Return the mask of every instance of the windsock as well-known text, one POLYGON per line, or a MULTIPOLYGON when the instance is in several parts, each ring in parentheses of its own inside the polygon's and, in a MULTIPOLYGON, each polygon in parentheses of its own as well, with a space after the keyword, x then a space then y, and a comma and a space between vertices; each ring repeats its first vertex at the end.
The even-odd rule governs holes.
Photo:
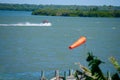
POLYGON ((70 44, 69 49, 72 49, 77 47, 85 43, 86 41, 86 37, 82 36, 80 38, 71 45, 70 44))

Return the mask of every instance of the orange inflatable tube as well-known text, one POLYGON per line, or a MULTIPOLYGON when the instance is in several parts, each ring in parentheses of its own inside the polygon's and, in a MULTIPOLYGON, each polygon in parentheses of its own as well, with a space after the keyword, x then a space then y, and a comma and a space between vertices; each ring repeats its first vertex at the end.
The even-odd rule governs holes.
POLYGON ((71 45, 70 44, 69 49, 72 49, 77 47, 85 43, 86 41, 86 37, 82 36, 80 38, 71 45))

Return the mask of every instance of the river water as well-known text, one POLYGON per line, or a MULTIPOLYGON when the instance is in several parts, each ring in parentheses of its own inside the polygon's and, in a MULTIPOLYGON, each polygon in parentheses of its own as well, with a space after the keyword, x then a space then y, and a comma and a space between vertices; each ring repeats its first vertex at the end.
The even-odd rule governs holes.
POLYGON ((0 11, 0 79, 3 80, 39 80, 40 78, 41 70, 44 70, 46 78, 50 78, 54 76, 54 71, 56 70, 60 70, 60 73, 63 74, 63 71, 67 71, 71 69, 75 70, 80 68, 75 64, 75 62, 79 62, 83 65, 87 67, 88 63, 86 62, 87 52, 93 52, 93 54, 105 62, 105 63, 100 66, 104 73, 104 74, 108 74, 105 72, 109 71, 112 73, 116 72, 116 71, 113 66, 109 61, 108 58, 112 56, 114 56, 118 61, 120 64, 120 18, 107 18, 85 17, 71 17, 49 16, 37 16, 31 15, 31 12, 21 11, 0 11), (87 40, 87 42, 83 45, 72 50, 67 49, 73 42, 77 40, 80 36, 86 36, 87 40), (47 20, 51 22, 53 26, 26 26, 27 23, 32 24, 38 24, 42 22, 43 20, 47 20), (22 26, 18 26, 18 24, 22 24, 22 26), (14 26, 10 25, 14 23, 14 26), (1 24, 6 24, 2 26, 1 24))

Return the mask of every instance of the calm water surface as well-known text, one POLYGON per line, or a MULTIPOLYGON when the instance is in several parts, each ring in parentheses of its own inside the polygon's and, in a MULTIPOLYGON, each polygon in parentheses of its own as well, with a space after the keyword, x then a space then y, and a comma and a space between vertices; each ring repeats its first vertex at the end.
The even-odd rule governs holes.
POLYGON ((54 70, 60 70, 61 75, 64 71, 68 71, 69 69, 73 69, 75 70, 80 68, 78 66, 73 63, 78 62, 79 62, 86 67, 88 63, 86 61, 87 52, 89 51, 93 52, 94 55, 97 56, 105 62, 105 63, 100 66, 103 70, 103 71, 106 75, 106 71, 110 71, 111 73, 116 72, 116 71, 109 61, 108 59, 110 56, 114 56, 119 62, 120 64, 120 18, 104 18, 76 17, 63 17, 55 16, 57 17, 49 16, 37 16, 31 15, 30 16, 31 12, 19 11, 0 11, 0 24, 5 24, 8 26, 0 26, 0 79, 5 80, 39 80, 41 72, 41 70, 44 70, 47 77, 50 78, 54 76, 54 70), (75 40, 79 38, 81 36, 86 36, 87 40, 86 44, 79 47, 75 49, 71 50, 68 49, 68 46, 72 44, 75 40), (38 24, 42 22, 43 20, 47 20, 51 22, 52 26, 45 27, 45 26, 12 26, 9 24, 24 24, 28 22, 38 24))

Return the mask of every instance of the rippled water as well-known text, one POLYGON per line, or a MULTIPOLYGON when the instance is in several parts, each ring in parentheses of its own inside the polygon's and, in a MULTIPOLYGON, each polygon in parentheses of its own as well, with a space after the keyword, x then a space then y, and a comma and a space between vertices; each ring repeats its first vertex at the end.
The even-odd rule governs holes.
POLYGON ((101 65, 101 67, 105 73, 106 75, 106 71, 115 72, 114 68, 111 64, 108 59, 111 56, 115 56, 115 57, 120 63, 120 34, 120 18, 108 18, 76 17, 63 17, 55 16, 57 17, 51 16, 35 16, 31 15, 30 16, 31 12, 9 11, 0 11, 0 24, 8 24, 6 25, 12 24, 23 23, 27 22, 32 23, 40 23, 44 20, 49 20, 52 24, 52 26, 46 26, 48 27, 40 26, 0 26, 0 79, 5 80, 29 80, 39 80, 41 72, 41 70, 44 70, 47 77, 50 78, 54 76, 54 71, 58 69, 62 75, 64 71, 68 71, 69 69, 73 69, 75 70, 80 68, 78 66, 73 63, 78 62, 79 62, 87 67, 87 63, 85 59, 86 59, 87 53, 89 51, 93 52, 94 55, 99 57, 101 59, 106 63, 101 65), (81 36, 87 36, 87 43, 75 49, 71 50, 68 49, 69 44, 70 45, 80 37, 81 36))

